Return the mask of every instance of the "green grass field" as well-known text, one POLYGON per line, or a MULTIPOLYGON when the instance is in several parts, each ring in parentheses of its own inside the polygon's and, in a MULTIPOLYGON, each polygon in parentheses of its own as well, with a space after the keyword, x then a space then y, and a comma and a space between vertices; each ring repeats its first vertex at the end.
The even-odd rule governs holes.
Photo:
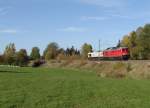
POLYGON ((142 80, 122 79, 99 78, 94 72, 88 72, 80 70, 60 69, 53 69, 35 68, 37 69, 29 68, 16 68, 0 67, 0 108, 150 108, 150 80, 142 80))

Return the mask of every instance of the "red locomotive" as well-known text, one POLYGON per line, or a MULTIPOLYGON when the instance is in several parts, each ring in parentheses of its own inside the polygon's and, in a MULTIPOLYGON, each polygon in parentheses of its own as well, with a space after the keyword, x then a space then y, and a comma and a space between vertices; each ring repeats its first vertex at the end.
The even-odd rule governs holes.
POLYGON ((129 55, 129 51, 127 47, 118 47, 120 48, 116 47, 111 47, 113 48, 109 48, 103 51, 97 52, 88 53, 88 58, 94 60, 103 60, 101 59, 108 60, 128 60, 130 56, 129 55))

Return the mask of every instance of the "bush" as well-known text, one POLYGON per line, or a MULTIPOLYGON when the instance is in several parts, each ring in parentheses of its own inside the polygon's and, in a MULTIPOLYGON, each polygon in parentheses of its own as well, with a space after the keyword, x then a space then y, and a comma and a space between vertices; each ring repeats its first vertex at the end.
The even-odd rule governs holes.
POLYGON ((43 60, 35 60, 34 62, 33 60, 32 67, 38 67, 45 63, 45 61, 43 60))
POLYGON ((65 55, 61 53, 59 55, 58 53, 57 60, 63 60, 67 59, 65 55))
POLYGON ((114 63, 112 73, 112 77, 121 78, 125 77, 126 75, 127 69, 126 68, 126 64, 121 62, 119 62, 115 64, 114 63))
POLYGON ((80 62, 79 66, 81 67, 87 64, 87 61, 82 59, 80 62))
POLYGON ((61 67, 63 67, 67 66, 72 63, 73 63, 73 60, 71 59, 67 59, 69 60, 65 60, 61 65, 61 67))
POLYGON ((128 72, 132 71, 132 68, 130 63, 128 63, 126 69, 127 69, 127 73, 128 72))
POLYGON ((121 62, 118 62, 113 65, 114 70, 123 69, 121 68, 125 67, 125 64, 121 62))

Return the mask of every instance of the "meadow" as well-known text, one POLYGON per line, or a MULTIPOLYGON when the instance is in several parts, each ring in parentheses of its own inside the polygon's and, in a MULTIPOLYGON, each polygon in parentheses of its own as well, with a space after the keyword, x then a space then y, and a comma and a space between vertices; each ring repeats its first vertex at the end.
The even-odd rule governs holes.
POLYGON ((22 67, 24 68, 14 67, 0 67, 0 108, 150 108, 150 81, 146 79, 133 79, 125 78, 121 79, 111 78, 102 78, 98 77, 94 71, 89 71, 72 69, 50 68, 30 68, 22 67))

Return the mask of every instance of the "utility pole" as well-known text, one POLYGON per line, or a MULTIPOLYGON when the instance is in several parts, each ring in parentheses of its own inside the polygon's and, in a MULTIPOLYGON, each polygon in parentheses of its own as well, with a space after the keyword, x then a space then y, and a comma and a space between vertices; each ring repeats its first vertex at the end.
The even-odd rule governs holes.
POLYGON ((101 49, 101 40, 99 40, 99 52, 101 49))
POLYGON ((100 57, 101 45, 101 40, 99 38, 99 54, 98 61, 100 61, 100 57))

